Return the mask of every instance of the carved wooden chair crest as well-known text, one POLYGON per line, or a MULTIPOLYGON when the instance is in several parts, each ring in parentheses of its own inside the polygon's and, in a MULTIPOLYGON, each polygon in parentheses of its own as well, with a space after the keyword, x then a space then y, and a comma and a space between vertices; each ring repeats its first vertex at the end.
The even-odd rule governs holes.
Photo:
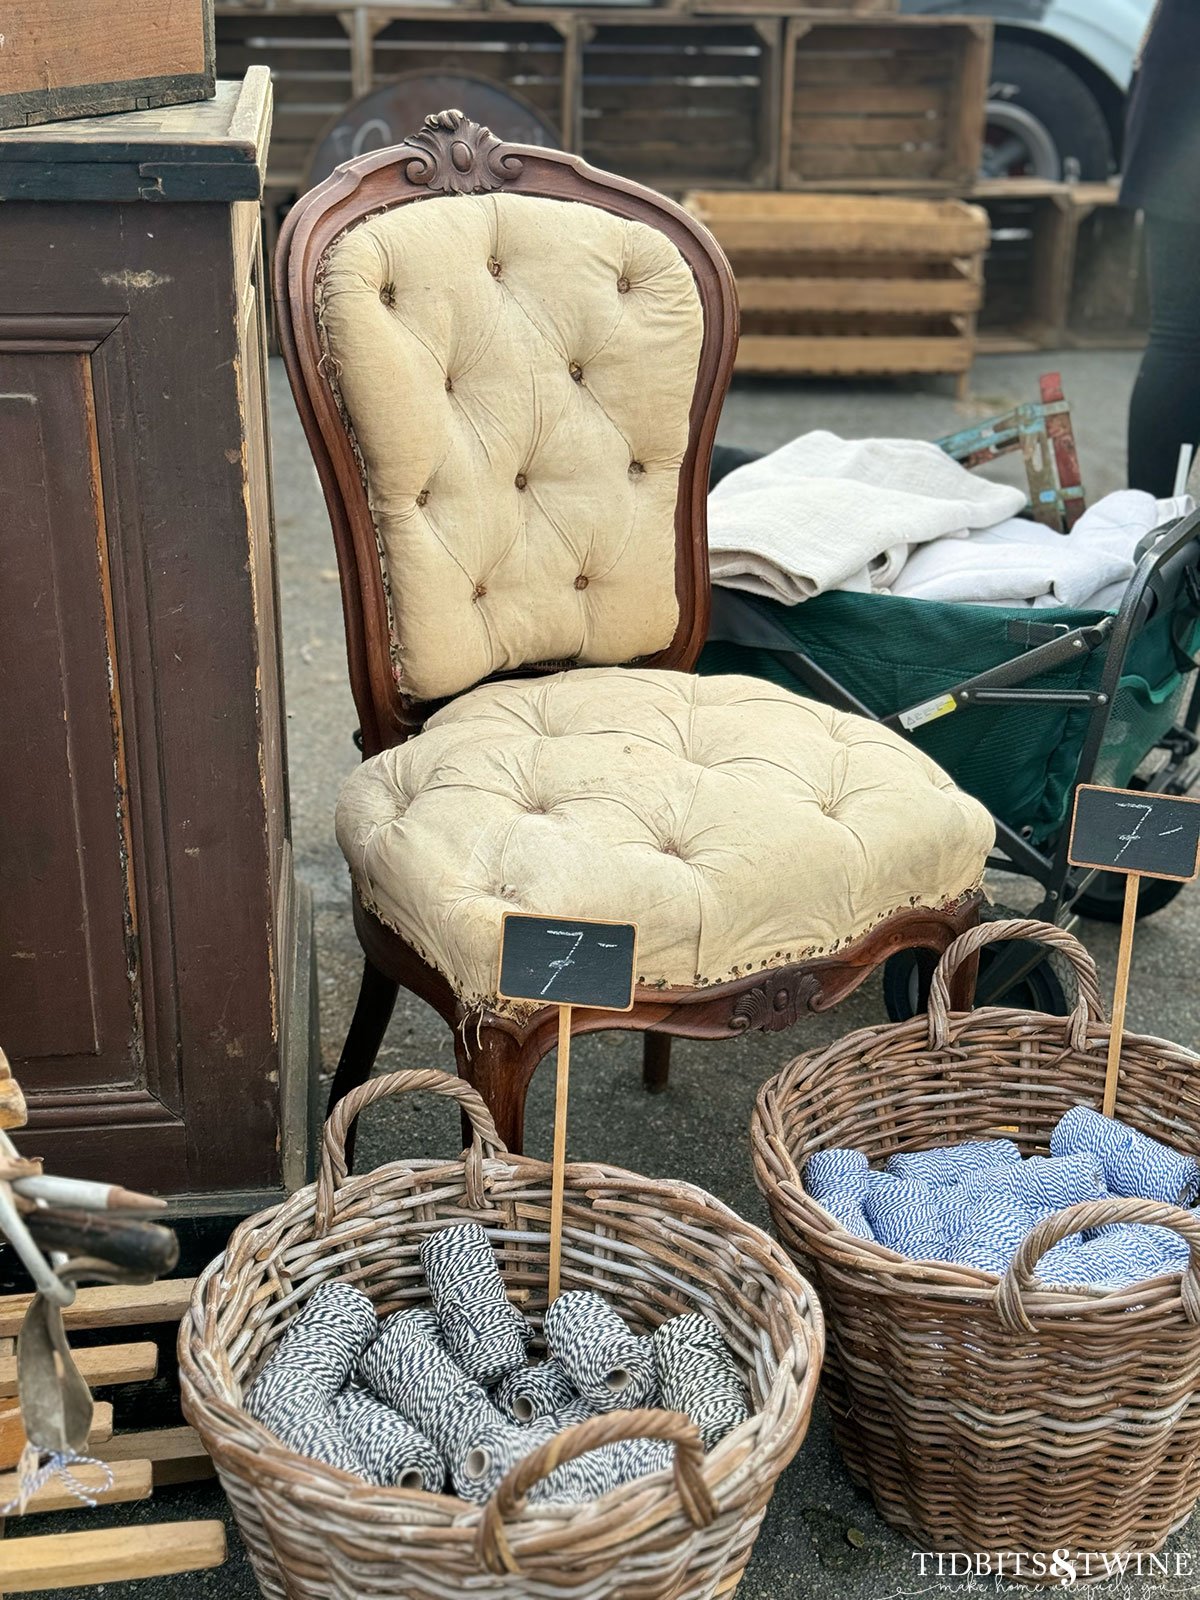
POLYGON ((986 813, 908 743, 877 726, 748 678, 697 678, 691 671, 706 633, 709 607, 705 506, 710 451, 737 344, 735 290, 728 264, 710 235, 664 197, 557 152, 505 145, 457 112, 441 112, 401 145, 348 162, 292 209, 274 262, 280 336, 292 387, 322 481, 337 545, 351 672, 366 759, 342 789, 336 828, 353 875, 356 926, 366 957, 365 981, 333 1088, 334 1100, 369 1073, 401 983, 433 1005, 453 1029, 459 1071, 483 1093, 510 1148, 520 1149, 526 1085, 556 1036, 554 1010, 511 1007, 496 996, 499 927, 504 911, 636 921, 640 928, 638 1001, 631 1013, 575 1012, 575 1030, 643 1029, 649 1087, 665 1085, 670 1034, 723 1038, 750 1028, 778 1029, 844 998, 892 951, 908 944, 940 951, 975 918, 991 825, 986 813))

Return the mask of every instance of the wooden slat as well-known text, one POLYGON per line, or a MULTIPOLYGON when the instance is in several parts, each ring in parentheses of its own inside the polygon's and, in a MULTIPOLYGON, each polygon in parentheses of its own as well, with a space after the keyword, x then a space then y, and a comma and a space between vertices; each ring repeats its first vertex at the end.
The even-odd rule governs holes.
MULTIPOLYGON (((118 1285, 96 1286, 80 1290, 74 1302, 62 1312, 66 1331, 179 1321, 187 1310, 195 1280, 189 1278, 161 1280, 146 1286, 118 1285)), ((19 1331, 31 1298, 27 1295, 8 1295, 0 1299, 0 1337, 14 1337, 19 1331)))
MULTIPOLYGON (((151 1495, 153 1487, 151 1465, 146 1459, 116 1462, 111 1469, 112 1483, 106 1487, 104 1470, 94 1465, 78 1464, 71 1469, 73 1478, 97 1504, 114 1504, 146 1499, 151 1495)), ((57 1478, 37 1492, 27 1504, 26 1514, 78 1509, 83 1505, 78 1497, 57 1478)), ((7 1505, 16 1498, 19 1488, 17 1473, 0 1474, 0 1504, 7 1505)))
POLYGON ((141 1527, 92 1530, 86 1532, 5 1539, 0 1545, 0 1593, 13 1594, 160 1577, 220 1566, 226 1555, 224 1524, 216 1520, 168 1522, 141 1527))
POLYGON ((913 313, 921 316, 977 310, 983 297, 980 284, 968 278, 924 279, 883 278, 810 278, 806 277, 750 278, 737 275, 739 302, 743 311, 769 311, 913 313))
MULTIPOLYGON (((0 1469, 7 1469, 15 1466, 25 1446, 26 1438, 19 1410, 14 1404, 0 1412, 0 1469)), ((92 1425, 87 1442, 89 1448, 95 1453, 95 1447, 106 1443, 112 1438, 113 1426, 113 1412, 111 1402, 97 1402, 94 1407, 92 1425)), ((0 1594, 4 1590, 0 1584, 0 1594)))
POLYGON ((970 369, 974 343, 967 338, 806 337, 802 336, 742 334, 736 365, 742 371, 818 374, 958 373, 970 369))
POLYGON ((811 212, 789 221, 780 216, 727 220, 701 209, 694 214, 711 229, 728 252, 746 251, 787 254, 893 255, 932 258, 974 254, 987 246, 988 224, 971 218, 949 217, 942 221, 876 222, 864 214, 858 220, 838 215, 823 219, 811 212))
POLYGON ((848 179, 867 181, 879 178, 916 180, 936 178, 944 162, 944 152, 939 146, 923 146, 913 149, 865 147, 851 144, 838 148, 825 144, 810 146, 797 140, 792 144, 790 173, 794 181, 803 182, 810 176, 821 181, 848 179))
POLYGON ((861 50, 843 52, 818 48, 798 52, 795 68, 796 94, 801 98, 809 85, 819 87, 845 85, 861 100, 871 100, 876 87, 913 84, 935 84, 946 92, 956 70, 956 55, 949 53, 898 48, 878 40, 861 50))
POLYGON ((210 1478, 215 1469, 198 1435, 188 1426, 175 1427, 118 1433, 96 1451, 100 1459, 112 1462, 141 1458, 150 1460, 155 1486, 210 1478))
MULTIPOLYGON (((120 1383, 141 1381, 153 1378, 157 1370, 158 1350, 154 1342, 146 1342, 85 1348, 73 1352, 75 1363, 84 1380, 92 1387, 102 1387, 120 1383)), ((17 1394, 16 1356, 0 1356, 0 1398, 9 1398, 17 1394)))
POLYGON ((846 143, 888 146, 909 142, 929 143, 944 139, 944 118, 941 108, 932 108, 923 113, 904 115, 808 115, 799 106, 793 123, 795 139, 810 145, 842 145, 846 143))

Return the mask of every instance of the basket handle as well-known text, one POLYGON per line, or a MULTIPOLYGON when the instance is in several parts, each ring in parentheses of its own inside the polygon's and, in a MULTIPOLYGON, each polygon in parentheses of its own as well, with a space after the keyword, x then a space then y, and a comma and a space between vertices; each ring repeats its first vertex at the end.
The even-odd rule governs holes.
POLYGON ((467 1205, 478 1210, 485 1204, 482 1159, 508 1153, 497 1132, 491 1113, 477 1091, 456 1076, 436 1069, 413 1069, 373 1078, 347 1093, 333 1108, 323 1130, 320 1169, 317 1177, 314 1222, 318 1237, 327 1231, 332 1221, 335 1194, 347 1175, 345 1148, 349 1130, 359 1114, 377 1101, 407 1093, 427 1092, 456 1100, 471 1125, 472 1139, 464 1154, 467 1205))
POLYGON ((1099 989, 1098 974, 1092 957, 1076 938, 1059 927, 1035 919, 1017 919, 981 923, 957 937, 942 955, 931 981, 928 1003, 930 1049, 945 1049, 949 1038, 949 981, 960 965, 986 945, 1004 940, 1027 939, 1060 950, 1070 962, 1079 980, 1079 999, 1069 1019, 1072 1049, 1083 1052, 1087 1047, 1087 1029, 1090 1022, 1105 1020, 1105 1010, 1099 989))
POLYGON ((1139 1198, 1109 1198, 1076 1204, 1040 1222, 1025 1236, 996 1291, 996 1305, 1000 1320, 1009 1332, 1036 1332, 1024 1306, 1023 1295, 1030 1288, 1038 1262, 1051 1247, 1071 1234, 1112 1223, 1144 1223, 1171 1228, 1187 1242, 1191 1254, 1181 1282, 1181 1302, 1186 1319, 1194 1326, 1200 1326, 1200 1219, 1193 1213, 1165 1203, 1139 1198))
POLYGON ((520 1573, 504 1529, 505 1520, 522 1508, 528 1490, 555 1467, 607 1444, 639 1438, 660 1439, 675 1445, 674 1480, 685 1512, 695 1528, 707 1527, 717 1517, 717 1506, 703 1473, 704 1449, 695 1425, 682 1412, 640 1409, 615 1411, 572 1426, 542 1444, 510 1470, 485 1508, 478 1535, 478 1556, 487 1571, 497 1575, 520 1573))

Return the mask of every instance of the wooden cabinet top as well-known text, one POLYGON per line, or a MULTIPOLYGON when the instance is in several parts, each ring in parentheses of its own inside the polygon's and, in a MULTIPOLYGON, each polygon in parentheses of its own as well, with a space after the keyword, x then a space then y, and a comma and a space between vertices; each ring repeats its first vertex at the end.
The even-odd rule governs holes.
POLYGON ((259 198, 263 184, 271 119, 271 79, 267 67, 251 67, 242 81, 218 81, 215 98, 187 104, 0 131, 0 200, 109 201, 233 201, 259 198))

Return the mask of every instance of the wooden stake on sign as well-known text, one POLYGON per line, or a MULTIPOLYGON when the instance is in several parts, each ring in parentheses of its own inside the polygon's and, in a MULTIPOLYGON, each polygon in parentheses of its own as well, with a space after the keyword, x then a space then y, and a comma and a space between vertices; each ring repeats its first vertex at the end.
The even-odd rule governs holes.
POLYGON ((1102 1110, 1105 1116, 1112 1117, 1115 1106, 1132 949, 1141 874, 1131 873, 1126 877, 1116 975, 1102 1110))
POLYGON ((553 1143, 548 1298, 552 1304, 560 1292, 563 1213, 565 1188, 566 1135, 568 1110, 571 1006, 562 1004, 559 1008, 554 1137, 553 1143))
POLYGON ((1125 888, 1102 1108, 1104 1116, 1114 1116, 1132 952, 1141 877, 1146 876, 1181 882, 1194 880, 1200 867, 1200 800, 1139 790, 1125 790, 1082 784, 1076 792, 1068 854, 1069 864, 1124 874, 1125 888))
POLYGON ((558 1035, 554 1132, 551 1176, 549 1302, 560 1295, 572 1012, 575 1007, 620 1011, 633 1009, 636 966, 637 929, 635 924, 506 913, 502 921, 498 992, 502 998, 558 1005, 558 1035))

